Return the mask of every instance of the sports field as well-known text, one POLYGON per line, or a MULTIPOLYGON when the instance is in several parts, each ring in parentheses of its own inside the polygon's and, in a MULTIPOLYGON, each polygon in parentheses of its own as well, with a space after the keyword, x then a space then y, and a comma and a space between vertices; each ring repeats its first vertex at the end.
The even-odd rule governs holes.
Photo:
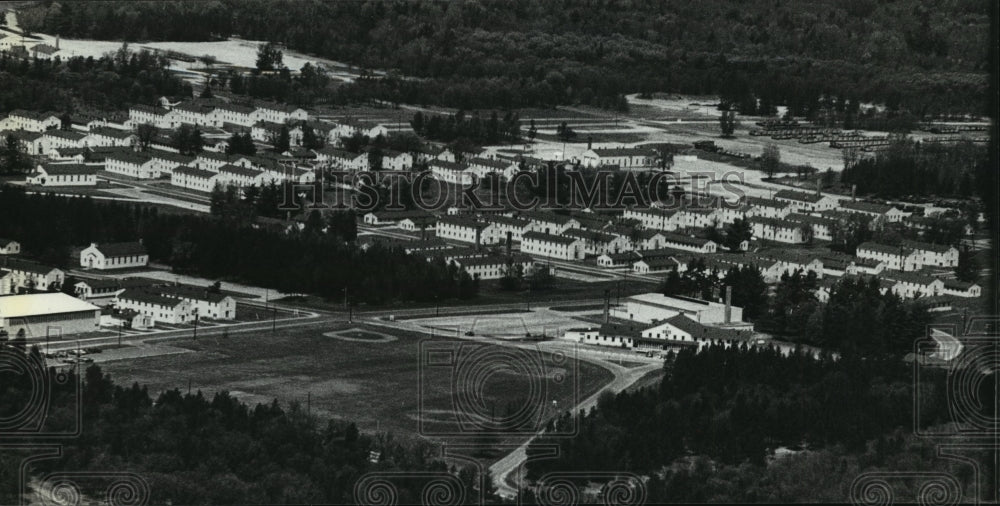
POLYGON ((355 421, 362 431, 389 431, 398 437, 409 438, 423 435, 437 441, 490 428, 515 436, 537 429, 542 420, 588 396, 612 379, 612 374, 604 368, 566 356, 450 338, 426 339, 402 331, 356 325, 335 324, 279 329, 274 336, 268 331, 169 341, 170 346, 194 351, 103 363, 102 367, 120 384, 140 383, 155 393, 173 388, 199 390, 209 395, 226 390, 248 403, 299 402, 317 416, 355 421))

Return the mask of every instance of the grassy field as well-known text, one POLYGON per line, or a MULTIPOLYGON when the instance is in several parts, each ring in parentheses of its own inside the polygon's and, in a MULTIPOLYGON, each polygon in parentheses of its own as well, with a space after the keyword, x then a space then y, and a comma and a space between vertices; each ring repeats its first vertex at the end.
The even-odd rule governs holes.
MULTIPOLYGON (((468 413, 472 418, 493 416, 496 421, 517 412, 521 406, 546 406, 538 412, 548 416, 555 411, 550 402, 555 399, 563 410, 611 380, 611 373, 597 366, 541 353, 513 351, 509 348, 451 339, 426 340, 394 331, 395 341, 346 340, 324 335, 333 331, 385 333, 385 329, 333 325, 326 327, 311 326, 281 330, 273 337, 269 332, 170 342, 174 346, 197 352, 109 362, 103 366, 119 384, 143 383, 154 393, 174 388, 200 390, 209 395, 226 390, 248 403, 268 403, 275 399, 282 403, 300 402, 318 416, 355 421, 362 430, 390 432, 401 438, 414 438, 421 434, 418 420, 425 419, 423 434, 434 440, 443 432, 461 431, 455 412, 468 413), (455 350, 456 364, 443 365, 428 358, 430 350, 455 350), (472 374, 455 376, 457 370, 472 374)), ((532 428, 533 419, 528 419, 520 429, 532 428)))

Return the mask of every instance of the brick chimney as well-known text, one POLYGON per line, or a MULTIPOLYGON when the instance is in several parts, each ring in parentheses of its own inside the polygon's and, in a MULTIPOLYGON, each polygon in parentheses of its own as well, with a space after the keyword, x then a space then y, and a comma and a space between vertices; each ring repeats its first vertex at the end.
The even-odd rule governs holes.
POLYGON ((816 196, 820 196, 821 195, 822 183, 822 176, 818 176, 816 182, 816 196))
POLYGON ((509 259, 510 258, 512 254, 512 233, 511 231, 507 231, 506 236, 506 255, 509 259))
POLYGON ((851 198, 852 202, 856 202, 856 194, 857 186, 856 184, 852 184, 851 193, 851 198))
POLYGON ((475 246, 476 251, 479 251, 481 248, 481 241, 482 229, 481 227, 477 225, 476 227, 475 246))

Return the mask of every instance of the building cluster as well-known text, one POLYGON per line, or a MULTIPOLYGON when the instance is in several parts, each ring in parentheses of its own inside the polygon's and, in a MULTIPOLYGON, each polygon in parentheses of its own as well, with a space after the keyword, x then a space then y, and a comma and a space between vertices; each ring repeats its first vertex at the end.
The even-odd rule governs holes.
POLYGON ((425 211, 379 211, 364 215, 364 223, 375 226, 396 226, 404 230, 420 232, 423 240, 431 230, 437 239, 478 249, 510 245, 523 255, 540 260, 594 262, 598 267, 644 275, 664 274, 672 270, 682 274, 697 261, 723 277, 730 268, 756 267, 766 283, 775 283, 796 272, 813 273, 828 289, 833 280, 846 276, 879 276, 884 289, 906 298, 933 296, 978 297, 982 291, 980 285, 955 280, 951 273, 958 264, 959 251, 956 247, 906 240, 893 245, 870 242, 861 244, 853 256, 820 247, 831 240, 839 227, 862 226, 877 230, 889 224, 904 226, 914 220, 925 219, 892 205, 848 199, 836 199, 828 195, 783 189, 770 198, 747 198, 733 204, 707 197, 696 205, 687 197, 686 204, 667 209, 660 206, 627 209, 618 213, 575 211, 566 214, 546 211, 469 213, 454 208, 441 217, 425 211), (751 237, 730 250, 721 242, 726 227, 739 219, 747 222, 751 237))
POLYGON ((600 326, 570 329, 561 337, 581 343, 650 352, 713 345, 752 345, 760 342, 753 332, 750 324, 742 322, 742 309, 732 305, 728 294, 723 303, 679 296, 668 296, 658 293, 646 293, 625 298, 621 303, 612 305, 610 298, 606 299, 604 321, 600 326))
POLYGON ((178 325, 205 319, 232 320, 236 318, 236 302, 233 297, 210 288, 192 286, 141 277, 105 277, 100 274, 117 274, 147 267, 150 257, 142 242, 94 243, 79 250, 79 268, 86 273, 76 277, 74 286, 67 286, 67 273, 62 269, 21 257, 21 246, 16 240, 0 239, 0 334, 11 338, 22 337, 26 339, 93 332, 109 326, 136 329, 147 329, 159 325, 178 325))

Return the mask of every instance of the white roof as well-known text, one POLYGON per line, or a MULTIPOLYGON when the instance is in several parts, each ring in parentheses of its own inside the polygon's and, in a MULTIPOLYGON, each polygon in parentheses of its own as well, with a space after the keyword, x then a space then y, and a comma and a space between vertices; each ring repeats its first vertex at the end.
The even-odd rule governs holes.
POLYGON ((0 296, 0 319, 25 317, 99 310, 96 306, 60 292, 46 293, 0 296))
POLYGON ((711 308, 725 307, 721 303, 690 298, 678 298, 667 296, 656 292, 630 296, 627 300, 631 302, 671 309, 685 311, 701 311, 711 308))

